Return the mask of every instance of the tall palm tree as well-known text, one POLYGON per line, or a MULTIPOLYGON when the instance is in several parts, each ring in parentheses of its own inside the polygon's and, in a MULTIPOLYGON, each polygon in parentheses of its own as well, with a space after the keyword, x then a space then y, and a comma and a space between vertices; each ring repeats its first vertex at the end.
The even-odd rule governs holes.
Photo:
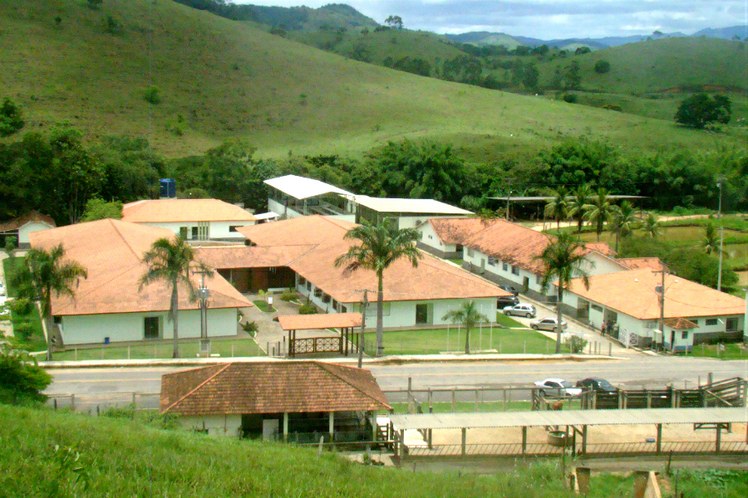
POLYGON ((623 201, 620 206, 616 206, 614 209, 612 220, 616 235, 615 251, 618 253, 620 239, 629 236, 633 231, 636 220, 635 210, 633 205, 628 201, 623 201))
POLYGON ((489 321, 485 315, 479 312, 475 305, 474 301, 465 301, 459 309, 449 311, 441 318, 444 320, 450 319, 454 324, 462 324, 465 328, 465 353, 470 354, 470 330, 480 323, 484 323, 489 321))
POLYGON ((719 253, 719 240, 716 229, 713 223, 709 222, 705 227, 705 235, 702 243, 704 249, 707 254, 719 253))
POLYGON ((567 198, 567 191, 565 187, 561 186, 558 189, 552 192, 553 199, 549 200, 545 207, 544 213, 547 218, 554 219, 557 223, 557 229, 560 228, 560 221, 567 219, 569 215, 568 211, 569 205, 567 198))
POLYGON ((346 265, 346 271, 353 271, 363 269, 374 271, 377 277, 377 321, 376 326, 377 356, 382 356, 384 350, 383 343, 383 273, 392 263, 402 258, 409 260, 415 268, 418 264, 418 260, 422 257, 416 246, 420 235, 418 231, 410 228, 404 229, 398 229, 385 220, 375 225, 366 223, 356 226, 346 233, 345 238, 361 242, 350 247, 347 252, 335 259, 335 267, 346 265))
POLYGON ((569 233, 563 232, 558 235, 555 241, 546 246, 542 253, 536 258, 543 263, 544 267, 541 284, 544 293, 547 291, 552 282, 556 281, 557 293, 556 354, 560 353, 562 324, 561 304, 564 290, 569 288, 572 278, 581 277, 585 287, 589 289, 589 282, 588 275, 582 267, 584 260, 584 245, 569 233))
POLYGON ((581 233, 585 215, 586 208, 592 195, 592 190, 588 184, 582 184, 577 187, 569 204, 569 209, 568 211, 569 217, 574 218, 577 222, 577 232, 581 233))
MULTIPOLYGON (((28 284, 27 290, 40 305, 43 318, 49 339, 52 333, 52 317, 51 300, 53 292, 57 297, 66 296, 75 297, 74 287, 78 285, 80 279, 88 276, 87 269, 76 261, 65 259, 65 249, 61 243, 48 250, 42 249, 30 249, 25 257, 25 266, 18 278, 28 284)), ((47 359, 52 360, 51 346, 48 342, 47 353, 47 359)))
POLYGON ((642 229, 647 237, 652 238, 657 238, 661 233, 661 227, 657 217, 653 212, 649 212, 642 226, 642 229))
POLYGON ((595 225, 598 243, 602 232, 606 222, 610 221, 614 213, 614 206, 611 202, 608 193, 606 189, 600 188, 592 198, 585 211, 585 218, 595 225))
POLYGON ((212 276, 212 271, 196 260, 193 248, 180 236, 171 238, 161 238, 152 243, 151 249, 144 253, 142 260, 147 266, 147 272, 140 277, 140 288, 157 281, 165 281, 171 288, 169 317, 173 324, 173 358, 179 358, 178 331, 178 289, 180 284, 184 284, 190 291, 190 300, 194 300, 194 288, 189 272, 194 268, 208 276, 212 276))

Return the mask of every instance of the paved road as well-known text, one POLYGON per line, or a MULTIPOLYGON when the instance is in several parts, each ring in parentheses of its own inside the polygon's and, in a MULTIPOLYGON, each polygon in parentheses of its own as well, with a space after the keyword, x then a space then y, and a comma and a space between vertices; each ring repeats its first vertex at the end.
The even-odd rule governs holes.
MULTIPOLYGON (((618 386, 631 388, 653 388, 672 383, 677 387, 694 387, 700 378, 704 383, 708 373, 712 372, 715 380, 737 376, 748 377, 748 361, 723 361, 708 359, 669 357, 641 357, 621 360, 561 361, 525 361, 443 362, 374 366, 370 368, 384 391, 406 389, 410 376, 413 389, 464 387, 498 387, 529 386, 533 381, 547 377, 561 377, 573 381, 590 376, 605 377, 618 386)), ((46 392, 51 395, 64 395, 75 394, 78 406, 89 406, 128 403, 132 398, 132 393, 151 393, 151 396, 139 396, 139 404, 157 407, 161 375, 182 369, 178 367, 143 367, 139 368, 97 368, 49 370, 55 379, 46 392)), ((66 405, 68 401, 60 399, 61 404, 66 405)))

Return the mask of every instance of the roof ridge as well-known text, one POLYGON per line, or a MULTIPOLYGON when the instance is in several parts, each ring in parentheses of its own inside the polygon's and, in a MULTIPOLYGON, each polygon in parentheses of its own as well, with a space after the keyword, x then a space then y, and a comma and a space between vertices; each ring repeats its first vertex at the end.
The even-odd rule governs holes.
POLYGON ((381 402, 370 394, 364 391, 359 387, 338 373, 331 370, 327 367, 333 367, 343 369, 348 369, 353 371, 357 371, 361 369, 333 363, 313 362, 315 364, 323 368, 327 372, 341 380, 352 387, 357 391, 369 398, 373 399, 376 401, 381 402))
POLYGON ((130 242, 128 238, 127 239, 121 229, 120 223, 129 223, 127 222, 123 222, 115 223, 115 221, 120 221, 109 218, 105 220, 107 220, 117 233, 128 249, 133 255, 139 263, 143 260, 135 251, 130 242))
MULTIPOLYGON (((178 400, 173 403, 166 408, 163 413, 167 412, 187 398, 193 394, 207 383, 223 372, 233 364, 233 362, 228 363, 206 379, 193 389, 187 393, 178 400)), ((209 366, 204 368, 210 368, 209 366)))

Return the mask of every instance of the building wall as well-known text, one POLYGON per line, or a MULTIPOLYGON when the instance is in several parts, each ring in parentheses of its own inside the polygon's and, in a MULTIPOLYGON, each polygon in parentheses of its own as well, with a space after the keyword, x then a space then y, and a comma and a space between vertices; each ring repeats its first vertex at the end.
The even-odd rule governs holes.
POLYGON ((203 416, 185 416, 179 417, 180 424, 187 429, 199 431, 207 430, 208 434, 212 436, 217 436, 240 437, 242 420, 241 415, 205 415, 203 416))
POLYGON ((46 223, 38 222, 29 222, 22 226, 18 230, 18 248, 28 248, 30 245, 29 234, 34 232, 46 230, 53 228, 46 223))
POLYGON ((421 237, 418 243, 418 247, 439 257, 447 259, 448 258, 458 258, 462 257, 462 250, 458 251, 455 244, 444 244, 436 233, 431 223, 425 223, 418 227, 421 237))
POLYGON ((597 275, 613 273, 622 271, 626 271, 629 269, 623 267, 614 260, 596 252, 591 252, 585 256, 584 262, 581 268, 590 275, 597 275))
POLYGON ((492 258, 478 250, 465 247, 463 251, 464 266, 470 271, 499 284, 507 284, 512 286, 532 298, 543 301, 552 300, 555 295, 555 288, 551 285, 546 293, 542 292, 539 276, 525 269, 504 262, 496 258, 492 258))
MULTIPOLYGON (((218 222, 208 222, 208 239, 221 240, 244 240, 242 233, 229 231, 231 226, 241 227, 254 225, 255 221, 222 221, 218 222)), ((180 229, 185 228, 188 234, 187 240, 193 240, 192 233, 193 227, 198 227, 198 222, 186 222, 172 223, 161 222, 157 223, 140 223, 145 225, 158 227, 168 229, 178 235, 180 234, 180 229)))
MULTIPOLYGON (((107 336, 111 342, 136 341, 144 340, 145 331, 144 322, 145 317, 160 317, 160 338, 169 339, 173 337, 173 323, 169 321, 167 312, 155 312, 151 313, 130 313, 62 316, 61 328, 64 345, 82 344, 103 344, 107 336)), ((208 335, 212 337, 237 335, 238 318, 236 308, 218 309, 208 309, 208 335)), ((201 334, 200 317, 200 310, 179 311, 179 338, 199 338, 201 334)))

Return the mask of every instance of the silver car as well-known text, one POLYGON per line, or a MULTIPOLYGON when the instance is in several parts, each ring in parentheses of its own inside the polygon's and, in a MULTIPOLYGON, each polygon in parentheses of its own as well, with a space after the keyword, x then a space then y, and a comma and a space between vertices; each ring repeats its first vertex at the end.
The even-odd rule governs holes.
POLYGON ((508 306, 503 308, 503 314, 510 316, 523 316, 527 318, 534 318, 536 315, 536 310, 534 306, 530 304, 521 304, 523 303, 512 306, 508 306))
MULTIPOLYGON (((555 317, 545 317, 545 318, 534 320, 530 323, 530 327, 535 330, 543 330, 552 332, 556 332, 557 322, 555 317)), ((562 331, 568 328, 568 324, 562 319, 561 323, 561 327, 562 331)))

